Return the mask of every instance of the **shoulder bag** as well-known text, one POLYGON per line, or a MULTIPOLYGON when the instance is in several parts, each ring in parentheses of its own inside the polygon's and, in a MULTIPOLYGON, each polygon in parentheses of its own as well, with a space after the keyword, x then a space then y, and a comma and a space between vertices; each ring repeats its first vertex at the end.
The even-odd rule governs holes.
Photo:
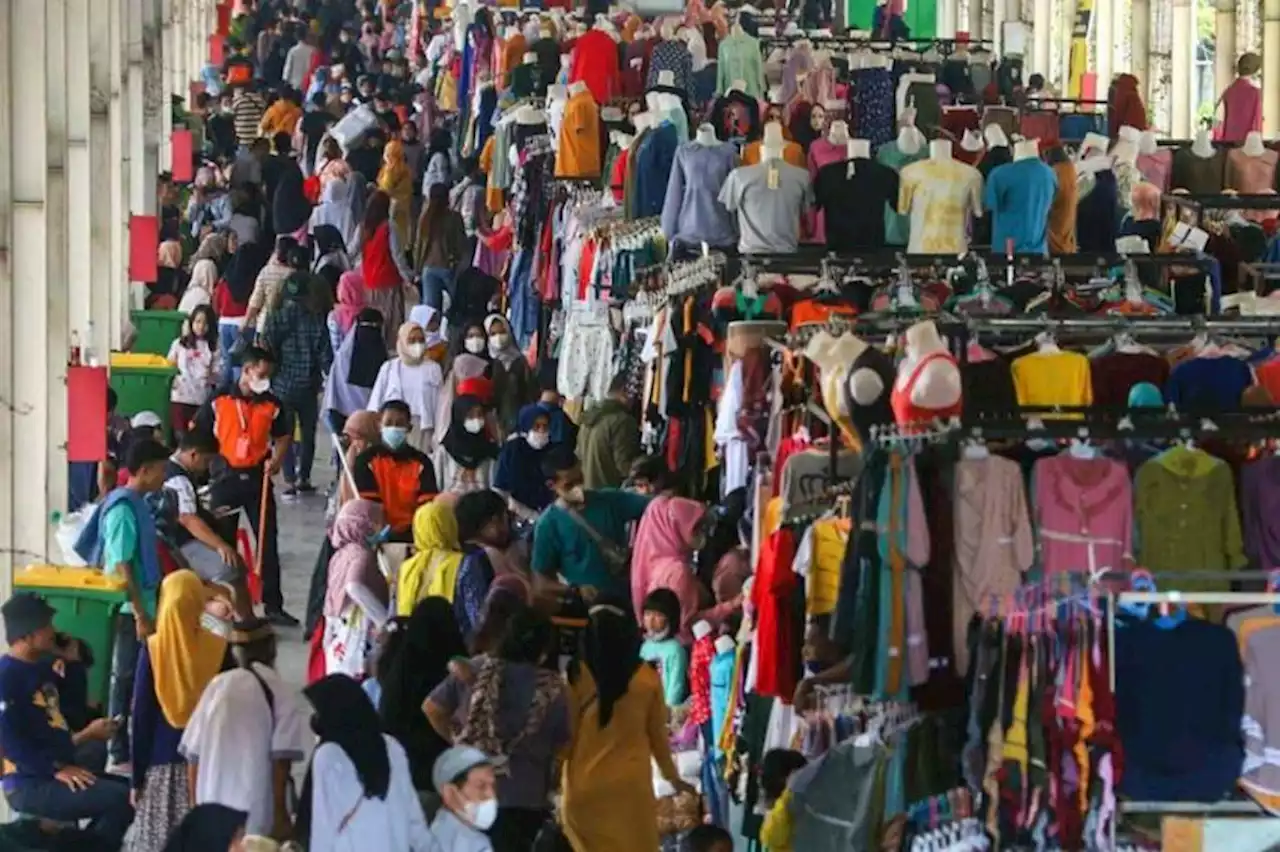
POLYGON ((556 504, 570 517, 579 528, 585 532, 598 549, 610 573, 620 577, 628 577, 631 558, 630 547, 619 545, 604 536, 576 509, 560 501, 556 504))

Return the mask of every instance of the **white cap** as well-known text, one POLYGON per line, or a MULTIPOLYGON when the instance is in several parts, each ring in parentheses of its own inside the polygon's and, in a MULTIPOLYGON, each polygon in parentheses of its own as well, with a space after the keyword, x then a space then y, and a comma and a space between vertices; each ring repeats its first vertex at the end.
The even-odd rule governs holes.
POLYGON ((130 422, 131 427, 136 428, 146 428, 144 427, 158 428, 162 426, 162 421, 158 414, 149 410, 145 410, 135 414, 132 418, 130 422))

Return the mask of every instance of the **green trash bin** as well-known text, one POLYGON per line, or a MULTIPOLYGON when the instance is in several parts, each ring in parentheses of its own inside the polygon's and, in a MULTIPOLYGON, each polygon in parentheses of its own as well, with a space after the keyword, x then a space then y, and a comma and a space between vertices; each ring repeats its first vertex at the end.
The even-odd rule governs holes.
POLYGON ((127 586, 123 579, 105 575, 97 568, 45 565, 32 565, 14 576, 15 589, 40 594, 56 611, 54 622, 55 628, 81 640, 92 649, 94 664, 88 673, 88 697, 91 704, 105 706, 108 695, 117 614, 127 599, 127 586))
POLYGON ((136 335, 132 351, 138 353, 156 354, 167 357, 173 341, 180 337, 183 322, 187 315, 178 311, 156 310, 133 310, 131 316, 136 335))
POLYGON ((141 411, 153 411, 160 417, 165 433, 169 428, 169 412, 170 386, 177 371, 164 356, 138 353, 111 353, 110 385, 116 391, 118 399, 117 413, 130 417, 141 411))

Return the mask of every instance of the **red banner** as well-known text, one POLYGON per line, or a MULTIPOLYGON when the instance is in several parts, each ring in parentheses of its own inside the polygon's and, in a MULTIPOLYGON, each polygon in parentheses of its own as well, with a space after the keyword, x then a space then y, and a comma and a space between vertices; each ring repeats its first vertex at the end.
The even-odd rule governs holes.
POLYGON ((219 3, 216 9, 216 34, 224 36, 229 34, 231 19, 231 3, 219 3))
POLYGON ((153 283, 157 281, 158 269, 159 219, 155 216, 141 216, 135 215, 130 217, 129 226, 129 279, 136 282, 153 283))
POLYGON ((215 67, 220 69, 224 61, 224 40, 222 36, 215 34, 209 37, 208 48, 208 53, 209 63, 215 67))
POLYGON ((178 183, 189 183, 194 180, 194 143, 192 131, 184 129, 174 129, 171 134, 171 152, 172 174, 173 180, 178 183))
POLYGON ((107 452, 107 398, 108 376, 106 367, 69 366, 67 372, 68 416, 67 449, 69 462, 97 462, 105 459, 107 452))

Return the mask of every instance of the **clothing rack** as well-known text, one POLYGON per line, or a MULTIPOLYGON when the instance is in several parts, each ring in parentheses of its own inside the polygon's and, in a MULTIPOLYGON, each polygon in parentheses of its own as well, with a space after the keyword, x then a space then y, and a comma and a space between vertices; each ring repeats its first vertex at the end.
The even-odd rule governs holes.
POLYGON ((1199 225, 1205 211, 1234 210, 1280 210, 1280 195, 1272 194, 1247 194, 1227 193, 1193 194, 1167 193, 1162 196, 1162 201, 1170 206, 1170 210, 1186 211, 1195 218, 1187 224, 1199 225))
POLYGON ((768 48, 794 46, 797 41, 809 41, 814 47, 823 49, 844 48, 885 52, 903 48, 921 53, 933 48, 944 57, 952 56, 957 50, 989 51, 995 47, 993 40, 923 38, 909 38, 893 40, 868 34, 822 35, 812 36, 801 32, 792 34, 761 35, 759 42, 768 48))

